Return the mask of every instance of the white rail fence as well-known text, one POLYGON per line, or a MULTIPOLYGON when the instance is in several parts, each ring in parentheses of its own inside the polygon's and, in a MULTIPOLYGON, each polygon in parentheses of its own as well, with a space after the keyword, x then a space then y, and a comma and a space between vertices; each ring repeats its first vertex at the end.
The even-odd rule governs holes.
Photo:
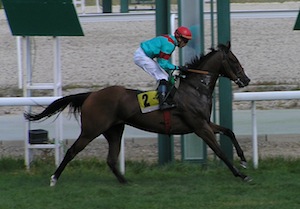
MULTIPOLYGON (((257 129, 256 106, 256 101, 279 100, 283 100, 300 99, 300 91, 271 91, 269 92, 252 92, 234 93, 233 98, 234 101, 250 101, 251 103, 252 132, 253 160, 254 168, 258 168, 258 144, 257 140, 258 136, 257 129)), ((48 105, 57 99, 62 97, 26 97, 28 98, 20 97, 9 97, 7 98, 0 98, 0 106, 31 106, 44 105, 48 105)), ((123 137, 120 156, 120 168, 122 173, 126 172, 125 171, 125 160, 124 135, 123 137)))
POLYGON ((254 168, 258 168, 258 143, 257 139, 258 137, 257 128, 256 107, 256 101, 278 100, 283 100, 300 99, 300 91, 272 91, 268 92, 252 92, 234 93, 233 100, 236 101, 251 101, 251 108, 252 128, 252 134, 253 162, 254 168))

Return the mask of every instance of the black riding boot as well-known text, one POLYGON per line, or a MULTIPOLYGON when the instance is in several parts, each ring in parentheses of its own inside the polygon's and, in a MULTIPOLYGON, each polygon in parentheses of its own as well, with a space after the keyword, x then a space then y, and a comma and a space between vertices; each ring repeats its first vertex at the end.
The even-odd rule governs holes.
POLYGON ((173 100, 170 99, 172 98, 168 98, 168 81, 164 80, 160 80, 158 88, 158 95, 160 110, 163 110, 172 108, 176 107, 176 105, 173 100))

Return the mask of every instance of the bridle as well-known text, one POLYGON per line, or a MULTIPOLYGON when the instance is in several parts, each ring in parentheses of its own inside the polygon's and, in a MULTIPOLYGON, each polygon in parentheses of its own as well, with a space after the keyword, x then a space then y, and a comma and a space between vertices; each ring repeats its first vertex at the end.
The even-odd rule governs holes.
POLYGON ((236 74, 232 73, 232 68, 235 68, 231 66, 230 61, 228 55, 225 51, 223 51, 222 56, 222 64, 224 69, 231 78, 231 80, 239 86, 244 86, 244 84, 237 75, 241 74, 242 68, 237 70, 236 74))

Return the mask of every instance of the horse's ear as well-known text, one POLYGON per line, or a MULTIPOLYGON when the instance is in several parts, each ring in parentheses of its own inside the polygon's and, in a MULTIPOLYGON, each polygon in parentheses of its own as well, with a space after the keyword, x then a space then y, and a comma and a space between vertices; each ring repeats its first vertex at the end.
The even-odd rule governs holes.
POLYGON ((230 50, 231 46, 231 42, 229 40, 226 44, 227 49, 230 50))

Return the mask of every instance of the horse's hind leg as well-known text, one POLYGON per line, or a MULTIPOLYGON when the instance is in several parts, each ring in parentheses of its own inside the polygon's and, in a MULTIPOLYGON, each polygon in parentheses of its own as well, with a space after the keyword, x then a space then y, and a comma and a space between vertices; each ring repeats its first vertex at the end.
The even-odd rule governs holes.
POLYGON ((107 163, 111 170, 117 178, 120 183, 127 183, 127 181, 117 168, 118 158, 120 151, 121 142, 124 129, 125 125, 124 124, 120 124, 112 127, 108 130, 103 133, 109 144, 109 150, 107 159, 107 163))
POLYGON ((215 137, 214 132, 210 125, 208 124, 204 124, 203 127, 195 131, 195 135, 196 134, 203 139, 206 143, 215 153, 228 167, 232 172, 234 176, 239 177, 245 181, 250 181, 251 179, 247 176, 242 173, 236 168, 233 165, 227 157, 223 152, 215 137))
POLYGON ((63 160, 60 164, 59 166, 51 177, 50 182, 50 186, 55 186, 56 183, 58 179, 68 163, 81 151, 96 137, 86 137, 82 135, 81 133, 79 137, 75 142, 67 151, 63 160))
POLYGON ((246 168, 247 166, 247 162, 242 149, 239 144, 236 138, 234 132, 229 129, 218 125, 213 123, 210 123, 210 125, 214 132, 215 133, 223 134, 230 138, 237 152, 237 155, 240 157, 241 161, 240 163, 242 167, 246 168))

